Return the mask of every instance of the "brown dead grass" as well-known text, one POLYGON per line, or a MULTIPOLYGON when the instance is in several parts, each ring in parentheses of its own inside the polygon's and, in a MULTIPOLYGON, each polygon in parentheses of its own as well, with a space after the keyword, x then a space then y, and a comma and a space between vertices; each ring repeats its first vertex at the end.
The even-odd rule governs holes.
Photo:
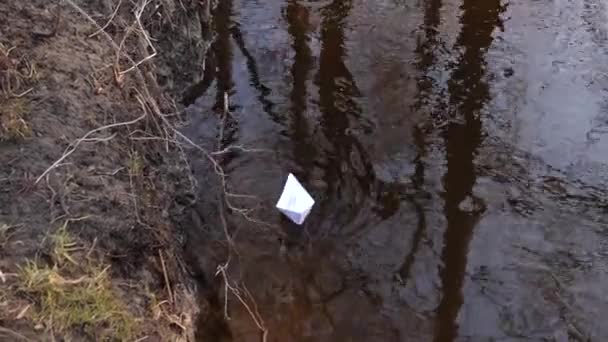
POLYGON ((26 120, 29 110, 29 102, 22 98, 12 98, 4 101, 0 101, 0 140, 16 140, 32 136, 32 129, 30 125, 26 120))
POLYGON ((28 86, 36 80, 36 72, 35 68, 25 56, 18 57, 14 56, 14 51, 16 47, 7 47, 0 43, 0 141, 5 140, 13 140, 28 137, 33 133, 30 125, 26 120, 30 110, 30 103, 23 97, 34 89, 28 86))

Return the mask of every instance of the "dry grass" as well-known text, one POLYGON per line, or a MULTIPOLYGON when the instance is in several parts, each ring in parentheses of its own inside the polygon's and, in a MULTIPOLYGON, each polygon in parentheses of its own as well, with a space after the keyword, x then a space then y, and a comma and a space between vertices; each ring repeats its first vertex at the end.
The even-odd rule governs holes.
POLYGON ((36 69, 25 56, 18 58, 12 54, 16 47, 7 47, 0 43, 0 141, 5 140, 13 140, 28 137, 32 134, 32 130, 26 119, 27 115, 30 110, 28 101, 22 98, 33 90, 27 87, 36 80, 36 69))
POLYGON ((12 226, 4 223, 0 223, 0 248, 4 248, 7 243, 8 243, 10 238, 11 238, 18 226, 12 226))
POLYGON ((30 83, 36 80, 37 76, 36 68, 29 60, 26 56, 18 57, 11 53, 17 48, 14 46, 8 47, 1 43, 0 44, 0 95, 5 98, 19 98, 26 95, 34 89, 28 86, 30 83))
POLYGON ((32 132, 31 125, 25 120, 30 110, 29 102, 23 98, 11 98, 4 101, 0 101, 0 141, 5 140, 15 140, 25 138, 31 136, 32 132))
POLYGON ((68 334, 74 329, 83 328, 86 333, 94 336, 99 340, 110 338, 125 341, 133 340, 139 331, 138 325, 139 321, 128 311, 127 307, 113 291, 109 274, 109 266, 90 260, 75 261, 71 255, 73 251, 79 250, 73 237, 67 231, 67 222, 52 236, 54 265, 48 265, 29 260, 20 270, 19 277, 19 289, 33 299, 35 304, 32 309, 30 316, 36 324, 45 326, 49 333, 68 334))
POLYGON ((73 265, 77 265, 77 262, 71 257, 71 253, 78 250, 77 244, 75 239, 68 233, 67 228, 68 221, 66 221, 51 238, 53 242, 54 247, 53 254, 55 258, 56 264, 63 265, 65 261, 70 261, 73 265))
POLYGON ((127 167, 130 176, 133 177, 139 177, 143 175, 144 165, 144 161, 139 152, 135 151, 131 151, 129 155, 129 161, 127 167))

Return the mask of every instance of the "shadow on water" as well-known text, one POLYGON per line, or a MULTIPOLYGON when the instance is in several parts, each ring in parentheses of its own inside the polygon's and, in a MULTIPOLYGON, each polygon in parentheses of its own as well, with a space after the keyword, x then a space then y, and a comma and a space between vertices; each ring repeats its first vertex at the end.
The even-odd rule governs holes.
MULTIPOLYGON (((423 72, 418 84, 422 98, 426 98, 431 93, 434 82, 432 78, 426 75, 431 67, 437 62, 436 51, 438 48, 438 37, 440 21, 441 21, 440 12, 442 5, 441 0, 428 0, 424 2, 424 19, 423 23, 424 41, 419 41, 417 47, 416 52, 418 56, 418 61, 417 66, 423 72)), ((418 101, 418 107, 424 102, 421 98, 418 101)))
POLYGON ((443 267, 440 272, 443 294, 437 312, 437 325, 434 341, 439 342, 454 341, 458 334, 457 316, 464 300, 462 291, 466 269, 469 244, 476 224, 480 216, 480 209, 465 210, 461 204, 466 200, 478 201, 472 193, 476 180, 475 158, 476 152, 482 141, 482 126, 480 111, 489 97, 489 89, 485 81, 485 53, 492 42, 493 31, 502 25, 500 16, 504 9, 499 0, 478 1, 474 0, 463 0, 461 21, 462 29, 455 48, 462 49, 461 55, 448 83, 449 97, 449 106, 452 110, 450 119, 456 119, 448 125, 444 133, 447 167, 443 180, 444 184, 444 209, 447 225, 444 237, 444 248, 442 254, 443 267))
POLYGON ((223 108, 224 100, 224 93, 230 93, 234 86, 232 78, 232 67, 233 53, 230 38, 231 37, 230 30, 232 19, 233 5, 231 0, 219 2, 214 14, 214 28, 217 36, 211 47, 211 50, 215 56, 216 66, 216 84, 217 90, 216 95, 217 97, 215 106, 218 110, 223 108))
POLYGON ((231 29, 231 33, 237 46, 245 58, 249 75, 249 79, 251 84, 256 90, 258 94, 256 99, 261 103, 264 110, 275 122, 279 123, 284 120, 274 111, 275 104, 271 101, 268 98, 272 90, 263 84, 260 78, 257 63, 252 55, 247 48, 244 37, 237 23, 231 29))
MULTIPOLYGON (((424 41, 418 41, 416 52, 418 57, 417 65, 421 75, 417 82, 419 91, 417 103, 415 105, 417 111, 422 109, 432 93, 435 81, 428 76, 428 72, 436 62, 435 52, 437 48, 437 41, 438 27, 440 23, 440 18, 441 0, 427 0, 424 4, 424 19, 422 28, 425 34, 424 41)), ((411 269, 423 239, 427 226, 427 221, 424 207, 417 198, 409 199, 416 211, 417 221, 416 229, 413 235, 412 246, 398 272, 402 281, 406 283, 410 277, 411 269)), ((414 140, 417 151, 417 155, 415 159, 415 171, 411 180, 417 193, 423 191, 425 179, 425 169, 424 158, 426 154, 426 135, 424 129, 419 126, 414 126, 413 131, 414 140)))
POLYGON ((359 95, 359 91, 353 77, 345 63, 346 54, 344 26, 352 6, 352 1, 342 1, 336 0, 324 8, 322 13, 321 34, 321 41, 322 45, 319 58, 319 69, 316 78, 316 82, 319 88, 319 98, 321 114, 321 124, 324 135, 328 142, 325 164, 321 166, 325 171, 323 179, 327 187, 326 198, 321 206, 322 217, 327 217, 328 211, 339 214, 333 223, 337 226, 343 226, 354 219, 364 198, 368 195, 375 180, 373 169, 361 144, 353 135, 351 120, 361 118, 361 109, 356 100, 359 95))
MULTIPOLYGON (((229 144, 233 138, 238 128, 234 119, 224 113, 225 100, 223 95, 232 93, 234 86, 232 71, 233 55, 231 43, 231 30, 233 6, 232 0, 226 0, 219 3, 213 13, 213 28, 216 38, 209 49, 210 63, 206 69, 206 73, 202 81, 192 87, 186 94, 183 101, 187 104, 192 103, 207 90, 215 80, 217 89, 215 102, 213 108, 217 114, 224 117, 220 144, 229 144)), ((193 209, 191 222, 186 220, 191 228, 187 229, 188 235, 184 249, 188 263, 192 269, 199 291, 199 306, 205 309, 205 313, 199 315, 196 324, 196 341, 203 341, 211 340, 216 341, 232 341, 233 337, 229 327, 224 317, 219 295, 220 291, 214 279, 206 279, 199 249, 205 242, 202 233, 197 230, 204 226, 202 219, 203 215, 198 214, 193 209)), ((219 158, 218 163, 225 164, 228 160, 219 158)))
MULTIPOLYGON (((423 240, 424 234, 427 228, 427 223, 424 205, 420 203, 420 199, 412 196, 408 199, 412 204, 416 213, 417 221, 416 229, 413 235, 412 246, 398 272, 401 279, 404 283, 407 283, 418 251, 423 240)), ((415 160, 415 172, 411 179, 417 194, 423 192, 425 173, 425 167, 423 159, 425 155, 425 136, 421 129, 414 129, 414 135, 416 146, 418 150, 418 154, 415 160)))
MULTIPOLYGON (((187 89, 184 93, 181 101, 186 107, 191 105, 201 96, 202 96, 211 85, 215 77, 215 58, 214 58, 212 49, 208 49, 202 53, 203 57, 202 63, 203 67, 203 78, 199 81, 187 89)), ((211 26, 211 0, 203 0, 199 2, 198 11, 198 16, 201 29, 201 36, 203 40, 203 45, 205 45, 212 40, 213 29, 211 26)))
POLYGON ((293 146, 294 159, 299 168, 294 172, 298 178, 305 182, 309 181, 309 172, 313 169, 315 160, 316 151, 316 147, 310 139, 309 125, 305 116, 307 109, 307 82, 313 66, 312 52, 308 45, 308 39, 309 16, 308 9, 294 1, 289 1, 287 6, 286 13, 288 25, 288 31, 292 39, 292 47, 295 52, 294 60, 291 69, 292 83, 293 83, 290 95, 291 105, 291 124, 289 129, 293 146))
MULTIPOLYGON (((235 118, 230 115, 226 115, 225 110, 234 110, 226 107, 229 106, 229 98, 234 92, 233 69, 233 62, 234 54, 231 41, 232 33, 232 29, 234 25, 232 18, 233 12, 233 1, 221 1, 216 8, 217 13, 214 16, 216 33, 217 37, 211 48, 214 54, 217 65, 216 74, 216 99, 214 107, 215 111, 223 116, 220 131, 221 138, 219 149, 233 142, 238 130, 238 126, 235 118)), ((228 163, 231 156, 224 156, 220 163, 228 163)))
MULTIPOLYGON (((233 6, 232 1, 221 1, 217 6, 212 13, 213 17, 212 31, 216 36, 209 49, 205 58, 205 65, 203 79, 189 88, 183 96, 182 103, 187 106, 192 105, 199 97, 203 96, 212 83, 216 81, 217 92, 216 109, 223 108, 223 97, 225 92, 230 93, 234 85, 232 79, 232 68, 233 54, 230 40, 231 32, 233 6)), ((203 36, 207 38, 211 38, 211 33, 207 31, 208 22, 201 22, 203 36)))

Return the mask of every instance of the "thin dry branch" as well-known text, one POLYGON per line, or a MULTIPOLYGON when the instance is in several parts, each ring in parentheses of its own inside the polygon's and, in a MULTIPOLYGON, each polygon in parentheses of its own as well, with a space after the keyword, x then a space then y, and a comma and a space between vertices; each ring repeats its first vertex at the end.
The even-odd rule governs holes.
POLYGON ((37 184, 51 171, 60 164, 75 151, 82 142, 89 141, 88 137, 93 134, 101 131, 113 128, 135 124, 145 118, 147 114, 144 111, 144 114, 136 119, 124 122, 117 123, 104 126, 94 129, 88 132, 80 138, 76 140, 72 143, 68 147, 62 156, 57 160, 36 179, 35 184, 37 184))
POLYGON ((147 0, 143 0, 142 5, 136 10, 135 14, 136 22, 139 27, 139 29, 149 47, 152 49, 153 53, 145 57, 141 60, 135 63, 131 67, 126 70, 119 72, 119 75, 123 75, 137 68, 142 64, 153 58, 157 55, 157 51, 152 43, 147 31, 143 26, 141 22, 141 17, 146 7, 150 2, 147 0))
MULTIPOLYGON (((89 14, 71 0, 63 0, 78 12, 96 27, 112 45, 117 52, 121 50, 118 45, 114 40, 89 14)), ((132 64, 136 64, 131 57, 126 54, 124 55, 132 64)))
POLYGON ((88 36, 90 38, 92 38, 97 35, 103 31, 109 26, 114 19, 118 12, 118 11, 122 4, 122 0, 119 0, 119 2, 110 17, 106 24, 101 27, 96 31, 88 36))
MULTIPOLYGON (((226 272, 228 264, 218 265, 216 275, 221 275, 223 279, 224 283, 225 291, 225 299, 228 295, 228 290, 232 293, 247 311, 250 316, 253 320, 257 327, 262 333, 262 342, 267 342, 268 331, 262 318, 257 309, 257 305, 251 296, 248 290, 245 290, 245 294, 249 297, 253 304, 248 304, 237 287, 230 284, 230 282, 226 272), (251 306, 251 305, 253 305, 253 310, 251 306)), ((229 319, 227 308, 227 298, 225 301, 225 315, 226 319, 229 319)))
MULTIPOLYGON (((64 0, 64 1, 83 16, 88 21, 95 26, 100 33, 108 40, 116 52, 119 57, 122 54, 129 62, 133 66, 138 65, 131 56, 122 50, 121 46, 119 46, 109 33, 100 26, 95 19, 94 19, 85 11, 79 6, 71 0, 64 0)), ((139 76, 143 79, 143 74, 142 76, 140 72, 139 76)), ((115 66, 115 70, 119 67, 115 66)))
POLYGON ((26 90, 21 93, 17 94, 12 93, 12 96, 15 98, 20 98, 28 94, 32 91, 33 91, 34 88, 30 88, 26 90))
MULTIPOLYGON (((216 166, 216 172, 220 178, 222 185, 222 196, 218 204, 218 209, 224 233, 229 245, 227 261, 222 264, 218 265, 216 275, 221 274, 224 282, 224 314, 226 319, 230 319, 228 311, 228 299, 229 291, 235 296, 248 313, 258 328, 262 333, 262 342, 267 342, 268 331, 262 318, 257 309, 257 304, 247 289, 245 292, 253 304, 254 310, 242 296, 237 287, 232 285, 227 274, 227 270, 230 264, 232 253, 233 250, 237 255, 239 254, 233 239, 229 231, 227 221, 224 214, 226 207, 233 211, 238 213, 247 219, 251 221, 248 214, 253 210, 250 208, 237 208, 230 203, 227 187, 227 177, 218 161, 213 158, 213 153, 208 156, 213 159, 216 166)), ((229 101, 227 93, 224 93, 224 111, 217 141, 217 151, 221 151, 224 135, 224 130, 227 118, 230 114, 229 107, 229 101)), ((234 197, 248 197, 248 195, 244 195, 230 194, 234 197)))
POLYGON ((175 303, 173 296, 169 279, 164 259, 162 253, 162 252, 159 248, 159 256, 161 263, 161 265, 163 272, 165 282, 167 291, 168 292, 169 300, 172 305, 175 303))
POLYGON ((270 153, 273 151, 266 149, 249 148, 242 146, 244 145, 230 145, 225 148, 224 149, 213 152, 210 154, 215 156, 224 154, 229 153, 235 150, 247 153, 259 153, 261 152, 270 153))

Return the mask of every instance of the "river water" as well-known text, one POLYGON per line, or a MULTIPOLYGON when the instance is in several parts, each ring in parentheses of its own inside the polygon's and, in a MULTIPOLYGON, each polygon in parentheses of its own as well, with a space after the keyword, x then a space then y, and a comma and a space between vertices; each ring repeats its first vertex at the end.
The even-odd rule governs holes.
MULTIPOLYGON (((239 253, 230 264, 230 278, 254 301, 268 331, 268 341, 607 341, 608 329, 601 318, 608 315, 608 230, 606 184, 608 177, 608 5, 599 0, 401 0, 267 1, 219 0, 210 29, 212 40, 201 82, 189 90, 185 100, 192 120, 184 132, 198 143, 212 147, 221 126, 222 145, 240 145, 267 151, 234 153, 222 160, 230 192, 256 195, 256 199, 234 197, 234 203, 253 209, 248 219, 233 211, 227 219, 239 253), (317 201, 304 226, 292 225, 273 208, 289 171, 296 175, 317 201), (230 113, 223 119, 225 93, 230 113)), ((190 243, 213 279, 216 265, 226 259, 219 222, 211 201, 198 205, 197 243, 190 243)), ((224 339, 236 341, 261 341, 261 333, 246 309, 235 297, 229 297, 224 339)), ((202 185, 201 199, 216 192, 213 175, 203 159, 192 158, 196 177, 202 185)), ((217 309, 223 314, 223 288, 220 278, 214 278, 219 290, 217 309)))

